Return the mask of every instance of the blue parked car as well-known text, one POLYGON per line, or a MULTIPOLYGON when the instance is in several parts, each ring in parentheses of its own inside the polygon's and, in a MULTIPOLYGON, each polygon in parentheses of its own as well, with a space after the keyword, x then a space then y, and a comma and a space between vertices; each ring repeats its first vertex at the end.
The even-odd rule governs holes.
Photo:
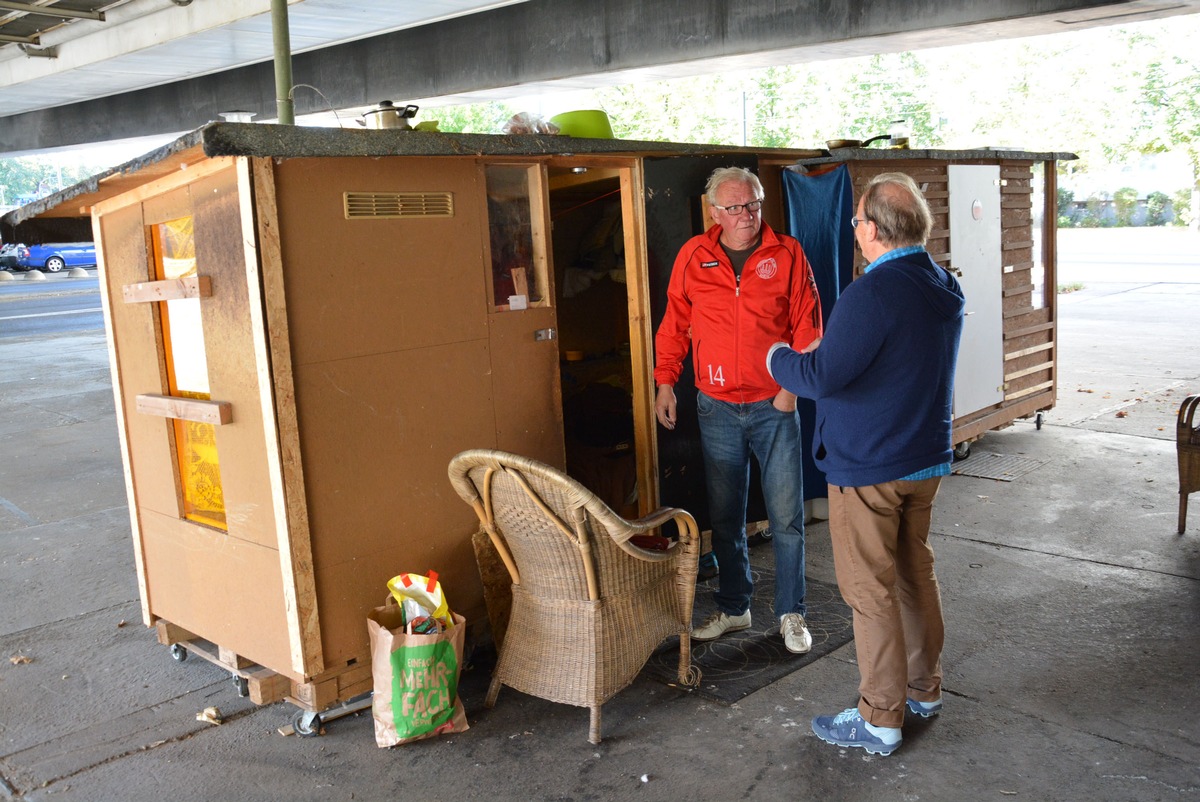
POLYGON ((48 272, 55 273, 69 267, 91 267, 97 265, 96 250, 93 242, 77 242, 75 243, 54 243, 25 246, 18 246, 17 261, 19 269, 44 269, 48 272))

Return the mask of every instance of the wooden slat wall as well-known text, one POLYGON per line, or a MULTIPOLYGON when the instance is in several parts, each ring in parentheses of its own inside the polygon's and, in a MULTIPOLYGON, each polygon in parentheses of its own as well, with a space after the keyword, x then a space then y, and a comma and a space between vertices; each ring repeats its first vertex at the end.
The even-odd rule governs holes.
MULTIPOLYGON (((1032 212, 1033 190, 1032 162, 1023 161, 1001 161, 1002 243, 1005 375, 1005 400, 997 409, 1014 411, 1019 406, 1023 411, 1033 404, 1035 410, 1053 407, 1056 389, 1054 385, 1055 325, 1052 307, 1046 306, 1044 300, 1035 298, 1033 272, 1035 262, 1032 212)), ((1054 284, 1048 281, 1043 290, 1053 298, 1054 284)), ((986 412, 972 416, 977 429, 979 420, 987 416, 986 412)))
MULTIPOLYGON (((1030 161, 980 160, 946 162, 929 160, 897 161, 861 161, 849 163, 856 201, 872 176, 888 171, 901 171, 911 176, 922 188, 933 215, 933 228, 926 248, 936 262, 953 270, 953 255, 950 251, 948 168, 949 164, 999 164, 1001 181, 1002 270, 1005 401, 955 420, 954 443, 972 440, 987 431, 1007 425, 1014 420, 1053 407, 1056 395, 1054 282, 1048 270, 1045 286, 1049 295, 1034 306, 1033 170, 1030 161)), ((867 264, 858 253, 854 271, 857 278, 867 264)))

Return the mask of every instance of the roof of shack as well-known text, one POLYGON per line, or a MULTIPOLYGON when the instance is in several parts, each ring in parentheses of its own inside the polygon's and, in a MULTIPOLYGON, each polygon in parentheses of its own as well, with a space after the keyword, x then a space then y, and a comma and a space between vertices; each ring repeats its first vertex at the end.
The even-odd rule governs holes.
POLYGON ((757 153, 812 166, 856 160, 908 159, 996 159, 1032 161, 1069 160, 1077 157, 1070 153, 1037 153, 1018 150, 984 149, 975 150, 797 149, 756 148, 706 144, 580 138, 557 135, 517 135, 465 134, 393 129, 388 130, 303 127, 272 124, 213 122, 192 131, 158 149, 12 211, 0 218, 6 230, 35 218, 88 216, 91 206, 205 158, 231 156, 286 158, 419 156, 518 156, 601 155, 656 156, 710 155, 725 153, 757 153))

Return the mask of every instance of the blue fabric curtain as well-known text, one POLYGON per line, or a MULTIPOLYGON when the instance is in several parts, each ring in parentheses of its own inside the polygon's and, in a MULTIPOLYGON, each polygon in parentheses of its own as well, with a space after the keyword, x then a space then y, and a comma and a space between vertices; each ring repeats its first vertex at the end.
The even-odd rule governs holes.
MULTIPOLYGON (((813 270, 820 298, 823 318, 827 322, 840 292, 853 278, 854 240, 851 219, 855 214, 852 184, 848 169, 844 164, 834 169, 817 175, 808 175, 786 170, 782 172, 787 208, 787 233, 800 242, 813 270)), ((828 496, 825 474, 817 468, 812 455, 812 444, 815 421, 815 405, 811 400, 800 398, 798 403, 804 446, 804 496, 806 500, 828 496)))

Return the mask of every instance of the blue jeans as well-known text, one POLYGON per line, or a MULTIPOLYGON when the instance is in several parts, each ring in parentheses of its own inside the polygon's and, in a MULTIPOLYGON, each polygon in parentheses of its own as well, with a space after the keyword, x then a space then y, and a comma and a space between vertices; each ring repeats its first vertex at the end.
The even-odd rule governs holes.
POLYGON ((697 403, 711 520, 713 550, 718 562, 719 586, 714 598, 717 608, 729 615, 740 615, 748 611, 753 591, 746 534, 746 518, 751 453, 757 458, 761 469, 763 494, 773 538, 776 578, 774 612, 777 617, 791 612, 806 613, 804 509, 802 487, 802 450, 798 414, 777 411, 770 400, 744 404, 719 401, 699 392, 697 403))

